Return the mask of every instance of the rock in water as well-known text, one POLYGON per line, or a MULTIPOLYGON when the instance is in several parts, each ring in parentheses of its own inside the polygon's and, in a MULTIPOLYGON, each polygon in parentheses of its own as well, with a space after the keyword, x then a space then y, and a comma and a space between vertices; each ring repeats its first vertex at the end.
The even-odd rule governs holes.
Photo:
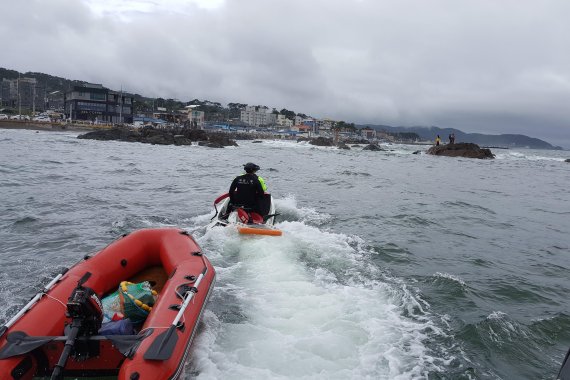
POLYGON ((115 127, 111 129, 105 129, 97 130, 78 136, 79 139, 114 140, 161 145, 191 145, 192 141, 206 141, 207 146, 217 148, 222 148, 225 146, 238 146, 235 140, 230 139, 227 134, 215 133, 207 133, 202 130, 194 130, 179 127, 161 128, 148 127, 138 128, 115 127))
POLYGON ((312 139, 309 142, 309 144, 317 146, 332 146, 333 144, 332 139, 327 138, 323 137, 320 137, 312 139))
POLYGON ((385 149, 383 149, 377 144, 370 144, 366 146, 362 149, 365 150, 378 151, 382 151, 385 149))
POLYGON ((471 143, 456 143, 454 144, 447 144, 445 145, 433 146, 427 150, 427 154, 442 156, 459 157, 473 158, 484 159, 491 159, 495 157, 491 150, 484 148, 480 148, 477 144, 471 143))

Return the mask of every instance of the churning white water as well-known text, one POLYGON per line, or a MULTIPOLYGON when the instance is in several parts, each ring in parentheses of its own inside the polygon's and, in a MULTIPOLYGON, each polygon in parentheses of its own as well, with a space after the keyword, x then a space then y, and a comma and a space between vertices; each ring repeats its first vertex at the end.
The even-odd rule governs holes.
POLYGON ((305 223, 306 218, 314 221, 320 217, 314 210, 297 208, 293 198, 277 200, 278 210, 296 220, 283 222, 276 225, 285 232, 282 237, 240 237, 232 227, 217 227, 198 238, 200 243, 212 261, 218 263, 215 303, 225 303, 229 316, 222 318, 225 313, 207 311, 204 317, 206 327, 196 340, 189 371, 196 374, 199 379, 236 377, 241 378, 367 378, 406 379, 420 376, 435 360, 428 355, 424 342, 426 330, 435 331, 430 319, 403 318, 403 309, 420 306, 404 289, 378 279, 384 276, 364 258, 367 253, 360 238, 324 231, 305 223))

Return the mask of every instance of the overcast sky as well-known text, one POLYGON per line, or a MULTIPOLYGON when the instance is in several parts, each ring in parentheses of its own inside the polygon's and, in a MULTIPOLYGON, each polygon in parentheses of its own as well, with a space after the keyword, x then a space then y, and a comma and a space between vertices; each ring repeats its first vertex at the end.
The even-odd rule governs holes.
POLYGON ((467 132, 524 134, 570 148, 570 0, 173 0, 0 0, 0 67, 23 71, 33 71, 97 83, 151 97, 175 98, 184 101, 199 98, 223 103, 236 102, 293 110, 321 118, 329 118, 351 122, 410 126, 419 125, 457 128, 467 132))

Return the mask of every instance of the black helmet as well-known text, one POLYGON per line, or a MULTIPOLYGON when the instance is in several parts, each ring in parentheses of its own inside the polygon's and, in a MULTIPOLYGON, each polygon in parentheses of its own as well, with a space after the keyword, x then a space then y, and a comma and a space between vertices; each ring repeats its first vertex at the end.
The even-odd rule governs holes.
POLYGON ((260 169, 261 168, 257 165, 253 163, 249 162, 244 165, 244 169, 247 173, 251 173, 260 169))

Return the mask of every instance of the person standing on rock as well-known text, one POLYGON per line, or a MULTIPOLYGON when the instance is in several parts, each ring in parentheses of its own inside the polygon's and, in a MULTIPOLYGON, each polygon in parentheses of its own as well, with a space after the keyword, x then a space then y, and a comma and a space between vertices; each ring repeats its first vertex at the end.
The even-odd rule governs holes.
POLYGON ((251 162, 244 165, 244 169, 246 173, 237 177, 233 180, 229 190, 230 202, 230 207, 234 207, 239 206, 251 209, 253 211, 257 211, 259 202, 263 197, 267 187, 263 178, 260 177, 255 173, 261 168, 257 165, 251 162))
POLYGON ((438 134, 435 140, 435 145, 438 146, 440 145, 441 140, 439 135, 438 134))
POLYGON ((449 144, 454 144, 455 138, 454 132, 453 134, 452 132, 449 136, 449 144))

